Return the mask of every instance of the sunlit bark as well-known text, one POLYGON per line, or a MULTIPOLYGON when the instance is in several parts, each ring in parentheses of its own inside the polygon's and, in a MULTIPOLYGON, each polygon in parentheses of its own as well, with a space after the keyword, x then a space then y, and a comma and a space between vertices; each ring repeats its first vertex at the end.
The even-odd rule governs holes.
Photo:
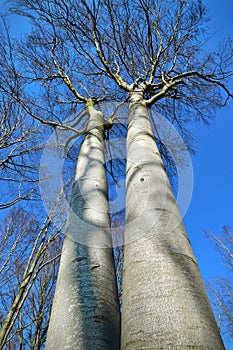
POLYGON ((76 174, 74 183, 66 235, 63 246, 59 273, 53 305, 51 318, 48 332, 46 350, 68 349, 92 350, 99 349, 119 349, 119 310, 114 267, 111 245, 110 224, 109 220, 107 186, 104 163, 104 135, 103 116, 90 105, 88 109, 90 117, 87 133, 81 148, 77 164, 76 174))
POLYGON ((143 102, 142 93, 132 93, 129 111, 129 123, 127 139, 127 187, 125 249, 124 258, 122 332, 122 338, 121 342, 122 350, 136 349, 224 349, 200 274, 199 269, 184 228, 161 158, 154 139, 146 106, 143 102))

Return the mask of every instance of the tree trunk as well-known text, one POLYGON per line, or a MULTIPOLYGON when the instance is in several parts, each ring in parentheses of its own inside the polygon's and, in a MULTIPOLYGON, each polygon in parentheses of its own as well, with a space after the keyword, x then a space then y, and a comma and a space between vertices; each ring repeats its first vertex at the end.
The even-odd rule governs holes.
POLYGON ((127 188, 126 211, 126 224, 124 262, 122 324, 121 350, 151 349, 182 350, 186 349, 219 350, 224 348, 202 280, 196 260, 194 256, 188 239, 167 177, 164 168, 163 163, 154 139, 147 109, 143 103, 143 97, 141 93, 132 93, 129 110, 129 124, 127 138, 127 173, 126 184, 127 188))
POLYGON ((75 180, 72 195, 71 204, 62 253, 58 278, 47 337, 46 350, 62 350, 66 349, 75 350, 98 350, 108 349, 119 350, 120 328, 119 324, 120 320, 114 265, 111 245, 110 224, 108 209, 108 194, 104 162, 104 130, 102 113, 95 110, 93 106, 88 106, 88 111, 90 118, 87 134, 81 147, 77 165, 75 180))

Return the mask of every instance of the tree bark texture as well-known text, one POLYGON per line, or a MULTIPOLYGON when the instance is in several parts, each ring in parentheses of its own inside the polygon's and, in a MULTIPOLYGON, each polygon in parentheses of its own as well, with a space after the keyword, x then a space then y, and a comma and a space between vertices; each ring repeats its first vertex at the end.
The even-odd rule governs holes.
POLYGON ((141 93, 132 93, 129 111, 129 122, 127 138, 127 173, 126 184, 127 188, 126 209, 126 222, 123 283, 122 328, 121 350, 161 349, 168 350, 209 350, 220 350, 224 348, 205 289, 199 270, 198 265, 193 253, 180 216, 159 152, 154 139, 147 109, 144 105, 141 93))
POLYGON ((108 193, 104 161, 104 130, 102 113, 95 110, 93 106, 88 106, 89 118, 88 131, 82 145, 78 159, 66 232, 62 252, 57 284, 53 304, 46 345, 46 350, 60 350, 68 349, 73 350, 77 349, 84 350, 101 350, 106 349, 119 350, 120 336, 120 320, 116 281, 111 243, 110 224, 108 209, 108 193))

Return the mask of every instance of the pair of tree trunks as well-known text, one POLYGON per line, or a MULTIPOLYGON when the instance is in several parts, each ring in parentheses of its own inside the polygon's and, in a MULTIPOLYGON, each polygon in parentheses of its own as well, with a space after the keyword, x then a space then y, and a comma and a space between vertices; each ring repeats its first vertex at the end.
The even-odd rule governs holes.
POLYGON ((103 115, 91 106, 87 107, 90 118, 87 134, 82 145, 78 160, 66 235, 64 242, 58 279, 47 339, 46 350, 65 349, 95 350, 120 349, 124 350, 149 349, 173 349, 220 350, 224 348, 193 253, 180 216, 152 131, 147 108, 143 102, 143 93, 135 92, 131 94, 127 140, 127 167, 126 184, 127 188, 122 316, 121 333, 120 338, 120 320, 113 257, 111 247, 110 225, 108 211, 108 195, 104 161, 104 140, 103 115))

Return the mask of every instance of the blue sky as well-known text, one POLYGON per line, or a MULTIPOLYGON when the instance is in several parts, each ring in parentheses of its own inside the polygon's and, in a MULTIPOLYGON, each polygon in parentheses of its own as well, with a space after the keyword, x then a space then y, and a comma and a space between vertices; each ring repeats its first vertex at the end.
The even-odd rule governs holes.
MULTIPOLYGON (((196 123, 194 127, 194 134, 196 139, 197 153, 192 159, 194 174, 194 186, 192 198, 187 214, 185 216, 185 224, 195 252, 197 256, 204 279, 208 278, 219 271, 220 267, 216 261, 217 253, 208 247, 210 243, 203 236, 204 231, 212 231, 216 233, 220 232, 223 225, 233 225, 233 163, 232 155, 233 145, 233 104, 232 102, 227 106, 216 113, 216 118, 211 122, 210 126, 206 126, 200 123, 196 123)), ((217 32, 214 38, 212 38, 208 44, 212 48, 225 36, 230 35, 233 30, 232 16, 233 10, 233 2, 229 0, 220 1, 216 0, 206 1, 211 13, 212 19, 209 31, 217 32)))
MULTIPOLYGON (((224 225, 233 225, 233 161, 232 157, 233 145, 233 103, 231 102, 227 107, 216 113, 216 118, 208 127, 202 124, 195 124, 194 129, 194 134, 196 139, 197 153, 192 159, 194 175, 194 185, 192 199, 184 220, 188 235, 191 241, 194 252, 197 258, 204 281, 210 280, 211 276, 224 274, 223 266, 220 263, 218 253, 204 235, 204 231, 219 233, 224 225)), ((206 44, 213 49, 219 41, 225 36, 232 35, 233 29, 232 15, 233 13, 233 0, 205 0, 213 20, 209 23, 209 31, 217 34, 206 44)), ((20 21, 18 20, 15 24, 14 30, 21 32, 25 29, 24 24, 24 20, 20 21)), ((227 338, 225 340, 227 348, 230 349, 230 345, 227 338)))

